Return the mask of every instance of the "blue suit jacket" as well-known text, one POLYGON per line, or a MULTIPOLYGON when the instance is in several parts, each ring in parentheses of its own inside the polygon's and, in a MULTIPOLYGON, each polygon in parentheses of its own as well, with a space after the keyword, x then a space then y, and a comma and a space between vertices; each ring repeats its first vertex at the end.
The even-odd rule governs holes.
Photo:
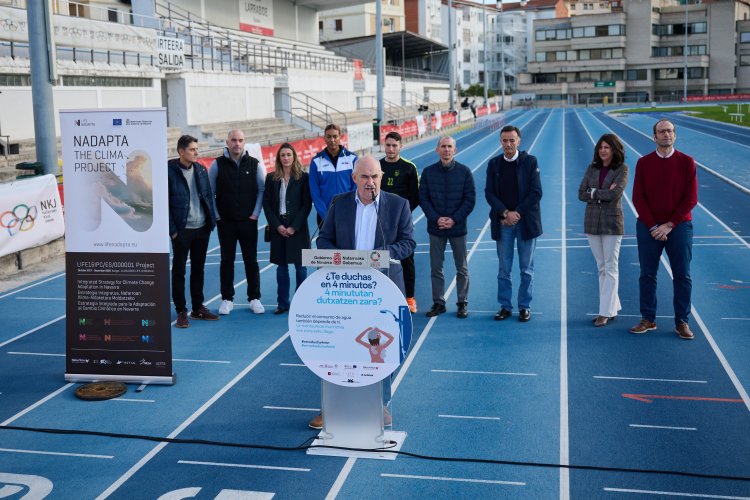
MULTIPOLYGON (((375 242, 375 249, 384 249, 390 251, 390 258, 399 261, 413 254, 416 248, 416 243, 413 236, 413 223, 408 200, 381 190, 380 194, 379 213, 385 240, 384 244, 379 225, 376 231, 375 242)), ((349 250, 356 249, 356 215, 357 209, 356 202, 357 190, 341 194, 338 198, 334 199, 326 214, 317 239, 317 248, 349 250)), ((384 271, 405 296, 405 287, 401 265, 391 262, 389 271, 384 271)))

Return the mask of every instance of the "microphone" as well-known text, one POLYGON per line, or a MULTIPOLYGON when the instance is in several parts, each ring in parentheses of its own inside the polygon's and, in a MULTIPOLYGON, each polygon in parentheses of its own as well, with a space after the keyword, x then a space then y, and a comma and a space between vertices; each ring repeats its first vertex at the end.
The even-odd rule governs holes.
POLYGON ((335 195, 332 201, 327 210, 325 215, 322 220, 320 225, 318 226, 313 234, 310 241, 310 246, 313 240, 315 240, 315 236, 318 232, 319 230, 325 222, 328 215, 331 211, 331 209, 336 202, 340 199, 343 193, 342 193, 335 195))
MULTIPOLYGON (((376 201, 376 196, 374 190, 370 193, 375 206, 376 214, 377 219, 381 234, 382 240, 382 249, 385 250, 386 243, 383 229, 381 221, 379 214, 378 204, 376 201)), ((386 274, 390 279, 390 261, 389 263, 389 267, 386 274)))

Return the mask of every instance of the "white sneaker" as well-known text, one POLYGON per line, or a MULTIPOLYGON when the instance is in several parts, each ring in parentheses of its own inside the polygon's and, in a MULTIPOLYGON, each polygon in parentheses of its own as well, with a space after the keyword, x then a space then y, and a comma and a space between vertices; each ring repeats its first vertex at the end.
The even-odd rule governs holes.
POLYGON ((250 302, 250 307, 252 311, 256 314, 263 314, 265 311, 265 309, 258 299, 255 299, 250 302))
POLYGON ((227 300, 223 300, 222 304, 219 309, 219 314, 222 315, 228 315, 233 309, 233 301, 227 300))

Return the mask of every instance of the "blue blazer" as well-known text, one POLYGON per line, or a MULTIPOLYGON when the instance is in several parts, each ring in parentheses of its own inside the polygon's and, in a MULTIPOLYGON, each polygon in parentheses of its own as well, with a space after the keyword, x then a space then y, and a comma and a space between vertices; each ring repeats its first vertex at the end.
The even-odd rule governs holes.
MULTIPOLYGON (((385 240, 384 244, 379 225, 376 231, 375 242, 375 249, 384 249, 390 251, 390 258, 394 260, 402 260, 413 254, 416 248, 413 232, 413 225, 410 207, 408 200, 380 190, 379 214, 385 240)), ((357 190, 344 193, 334 198, 332 203, 329 207, 317 238, 317 249, 334 249, 349 250, 356 249, 356 215, 357 209, 356 202, 357 190)), ((390 262, 390 271, 384 271, 397 286, 405 297, 405 287, 401 265, 390 262)))
MULTIPOLYGON (((542 189, 540 171, 535 157, 521 150, 517 159, 516 171, 518 179, 519 203, 515 210, 522 216, 520 220, 521 238, 525 241, 536 238, 542 234, 542 227, 540 203, 543 194, 542 189)), ((490 212, 491 224, 491 238, 496 241, 499 239, 500 226, 501 222, 500 214, 507 209, 499 198, 499 171, 502 154, 491 159, 488 164, 486 179, 485 196, 487 201, 491 208, 490 212)))

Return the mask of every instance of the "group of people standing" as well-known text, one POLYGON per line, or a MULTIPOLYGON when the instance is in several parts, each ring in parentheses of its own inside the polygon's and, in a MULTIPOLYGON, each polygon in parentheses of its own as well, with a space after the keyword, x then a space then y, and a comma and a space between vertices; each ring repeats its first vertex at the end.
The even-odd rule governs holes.
MULTIPOLYGON (((467 221, 476 204, 476 189, 471 169, 456 161, 456 142, 450 135, 439 138, 436 149, 440 161, 423 169, 421 179, 414 164, 401 157, 402 137, 393 131, 384 138, 385 158, 358 157, 341 145, 341 128, 332 124, 325 128, 326 148, 314 157, 306 174, 293 146, 285 142, 278 150, 273 171, 266 175, 258 161, 245 151, 244 136, 238 129, 230 132, 224 154, 213 162, 208 171, 197 162, 197 139, 186 135, 177 142, 180 158, 169 163, 170 227, 173 248, 172 287, 178 327, 189 326, 184 290, 186 264, 190 256, 191 320, 218 320, 203 304, 203 270, 211 231, 217 226, 221 251, 220 273, 222 302, 219 315, 233 311, 235 250, 239 241, 246 274, 248 301, 256 315, 265 312, 260 302, 259 266, 257 260, 258 218, 262 209, 267 217, 266 241, 270 241, 270 262, 277 265, 277 315, 290 310, 289 264, 294 264, 297 289, 308 275, 300 254, 311 245, 307 219, 314 205, 320 232, 317 248, 390 250, 391 264, 389 275, 405 296, 411 312, 416 313, 413 223, 410 213, 419 205, 427 221, 433 304, 425 315, 433 317, 446 312, 444 261, 448 242, 456 265, 457 317, 467 318, 469 289, 467 221)), ((629 331, 637 334, 656 329, 656 280, 661 252, 667 251, 673 276, 676 333, 683 339, 693 339, 689 324, 691 290, 690 263, 692 256, 692 208, 698 203, 695 160, 673 148, 676 137, 674 124, 664 118, 653 126, 657 150, 637 160, 632 202, 638 214, 637 233, 640 268, 639 282, 641 321, 629 331)), ((490 237, 495 241, 498 260, 497 322, 513 316, 511 268, 517 251, 521 282, 517 294, 518 320, 530 322, 534 280, 534 256, 538 237, 542 235, 541 200, 543 196, 540 167, 535 157, 519 149, 522 131, 510 124, 501 129, 502 154, 488 161, 484 196, 490 206, 490 237)), ((618 255, 625 230, 622 197, 630 177, 624 149, 616 134, 604 134, 598 141, 577 193, 586 206, 583 226, 599 270, 599 307, 593 324, 600 328, 615 319, 620 309, 618 255)))

